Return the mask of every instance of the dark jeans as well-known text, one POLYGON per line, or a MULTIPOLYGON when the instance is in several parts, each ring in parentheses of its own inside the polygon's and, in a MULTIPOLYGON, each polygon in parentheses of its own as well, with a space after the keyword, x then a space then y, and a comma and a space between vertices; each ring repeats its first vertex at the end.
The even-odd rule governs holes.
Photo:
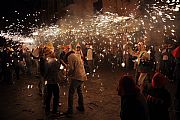
POLYGON ((89 60, 87 61, 88 65, 89 71, 92 75, 93 71, 93 60, 89 60))
POLYGON ((180 63, 178 64, 176 64, 174 72, 174 75, 176 87, 175 95, 176 99, 176 120, 179 120, 180 118, 180 63))
POLYGON ((169 61, 167 60, 162 60, 161 66, 161 70, 162 74, 167 75, 165 76, 169 77, 169 72, 170 72, 169 68, 170 70, 169 61))
POLYGON ((180 99, 176 99, 175 103, 176 102, 175 110, 176 108, 176 120, 179 120, 180 118, 180 99))
POLYGON ((78 104, 79 106, 78 107, 82 109, 84 109, 84 104, 83 100, 82 87, 83 81, 78 80, 74 79, 73 78, 70 84, 69 90, 68 101, 68 112, 73 113, 73 97, 76 89, 77 89, 78 99, 78 104))
POLYGON ((47 89, 46 104, 46 111, 49 112, 50 110, 50 104, 52 96, 52 93, 54 97, 53 100, 53 112, 58 112, 58 108, 59 98, 59 85, 57 84, 47 84, 47 89))
POLYGON ((7 83, 8 84, 12 84, 13 82, 13 77, 12 70, 13 72, 12 67, 12 66, 8 67, 5 68, 4 66, 2 73, 3 75, 3 82, 7 83))
POLYGON ((175 97, 180 100, 180 63, 178 64, 176 64, 174 71, 174 78, 176 86, 176 92, 175 90, 176 94, 175 92, 175 97))

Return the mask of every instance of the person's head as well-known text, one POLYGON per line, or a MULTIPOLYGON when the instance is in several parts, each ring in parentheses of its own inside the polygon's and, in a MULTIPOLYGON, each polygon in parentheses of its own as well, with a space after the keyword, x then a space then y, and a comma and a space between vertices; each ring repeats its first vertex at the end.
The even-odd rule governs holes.
POLYGON ((81 50, 81 46, 76 46, 76 50, 79 51, 81 50))
POLYGON ((70 46, 68 44, 66 47, 65 45, 63 51, 67 54, 70 50, 70 46))
POLYGON ((65 60, 64 60, 66 64, 68 61, 69 54, 70 55, 72 54, 75 53, 74 51, 70 51, 66 53, 65 56, 65 60))
POLYGON ((167 79, 164 75, 158 72, 156 72, 153 77, 152 80, 152 87, 155 88, 160 88, 165 86, 167 79))
POLYGON ((168 44, 164 44, 163 47, 163 48, 167 48, 168 46, 168 44))
POLYGON ((143 42, 139 42, 137 48, 138 46, 138 51, 140 51, 145 50, 145 46, 143 42))
POLYGON ((86 44, 86 48, 90 48, 90 45, 88 44, 86 44))
POLYGON ((50 49, 48 47, 44 47, 43 51, 45 56, 46 57, 50 57, 54 58, 55 56, 54 52, 50 49))
POLYGON ((122 77, 119 82, 118 94, 121 96, 132 95, 136 94, 139 90, 139 89, 136 85, 135 81, 132 76, 126 75, 122 77))

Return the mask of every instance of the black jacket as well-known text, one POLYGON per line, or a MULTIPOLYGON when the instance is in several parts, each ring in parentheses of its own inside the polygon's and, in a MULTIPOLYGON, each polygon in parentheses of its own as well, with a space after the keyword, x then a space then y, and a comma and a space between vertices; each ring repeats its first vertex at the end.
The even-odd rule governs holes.
POLYGON ((149 109, 150 116, 150 120, 170 120, 169 115, 168 108, 170 107, 171 103, 171 97, 169 92, 164 88, 153 88, 151 89, 150 89, 148 94, 149 94, 147 98, 147 101, 149 109))
POLYGON ((120 114, 121 120, 149 120, 148 109, 146 101, 143 95, 139 93, 132 95, 122 96, 121 103, 121 110, 120 114))

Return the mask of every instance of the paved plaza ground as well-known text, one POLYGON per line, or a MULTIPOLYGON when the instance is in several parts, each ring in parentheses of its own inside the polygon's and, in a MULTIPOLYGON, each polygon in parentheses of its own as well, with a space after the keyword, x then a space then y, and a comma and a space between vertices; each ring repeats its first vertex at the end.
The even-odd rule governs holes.
MULTIPOLYGON (((32 76, 28 77, 24 75, 21 76, 20 80, 15 80, 15 84, 11 85, 1 84, 0 87, 0 120, 54 120, 52 119, 61 120, 99 120, 120 120, 119 114, 120 110, 120 98, 117 94, 116 88, 117 88, 119 78, 124 74, 128 73, 124 71, 113 72, 109 71, 98 71, 94 77, 89 77, 88 81, 85 82, 83 87, 85 107, 85 112, 81 113, 74 109, 74 115, 73 118, 61 117, 60 118, 54 117, 50 117, 46 116, 44 112, 44 108, 42 98, 39 94, 38 89, 38 85, 39 77, 32 76)), ((67 100, 68 88, 68 84, 61 84, 60 89, 60 99, 59 108, 60 112, 65 112, 67 109, 67 100)), ((171 91, 172 95, 174 91, 174 83, 169 83, 167 88, 171 91)), ((173 113, 174 108, 173 103, 170 109, 170 113, 172 120, 174 120, 174 111, 173 113)), ((77 106, 77 97, 75 94, 74 104, 74 108, 77 106)))

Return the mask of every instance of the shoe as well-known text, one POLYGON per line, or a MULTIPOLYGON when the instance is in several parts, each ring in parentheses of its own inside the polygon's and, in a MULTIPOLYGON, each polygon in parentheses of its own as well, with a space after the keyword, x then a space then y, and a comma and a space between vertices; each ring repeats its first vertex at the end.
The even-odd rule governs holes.
POLYGON ((82 107, 76 107, 76 109, 80 112, 84 112, 85 111, 84 107, 80 108, 82 107))

